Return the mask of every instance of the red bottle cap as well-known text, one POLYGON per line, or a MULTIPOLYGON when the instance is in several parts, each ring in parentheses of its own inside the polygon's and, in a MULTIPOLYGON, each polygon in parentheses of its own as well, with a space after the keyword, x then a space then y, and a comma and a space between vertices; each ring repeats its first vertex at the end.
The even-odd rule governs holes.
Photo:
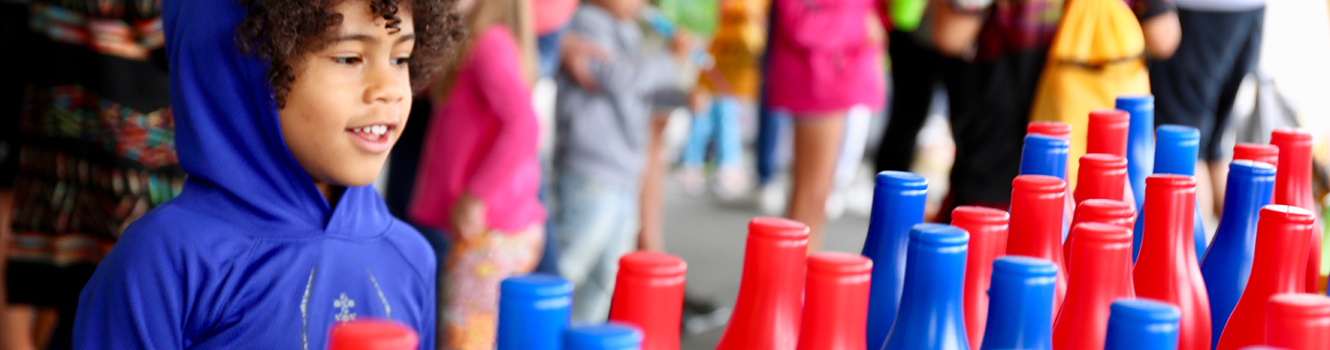
POLYGON ((1017 255, 1044 259, 1059 265, 1058 280, 1054 297, 1054 317, 1061 305, 1066 289, 1066 275, 1062 249, 1062 239, 1063 215, 1066 185, 1062 180, 1056 177, 1037 175, 1020 175, 1014 179, 1011 206, 1011 215, 1006 254, 1017 255))
POLYGON ((1079 159, 1080 166, 1078 172, 1078 184, 1075 190, 1076 203, 1080 203, 1088 199, 1103 198, 1101 199, 1124 200, 1127 177, 1127 162, 1125 158, 1115 155, 1099 153, 1091 153, 1083 156, 1079 159))
POLYGON ((1046 121, 1038 121, 1034 122, 1030 122, 1027 126, 1027 134, 1036 134, 1048 136, 1070 141, 1072 128, 1069 124, 1060 122, 1046 121))
POLYGON ((872 264, 871 260, 861 255, 833 252, 814 253, 807 261, 808 268, 805 303, 798 349, 829 349, 866 350, 866 328, 872 264))
POLYGON ((1212 346, 1210 325, 1211 319, 1208 294, 1198 264, 1196 248, 1193 240, 1196 182, 1193 177, 1184 175, 1158 174, 1149 176, 1146 180, 1146 196, 1143 211, 1143 224, 1142 241, 1133 273, 1137 297, 1149 298, 1171 303, 1178 307, 1182 315, 1179 321, 1179 350, 1207 350, 1212 346))
MULTIPOLYGON (((1128 203, 1119 200, 1101 199, 1090 199, 1082 202, 1076 209, 1072 223, 1073 227, 1082 223, 1101 223, 1110 224, 1132 230, 1135 224, 1136 212, 1128 203)), ((1076 235, 1076 230, 1071 230, 1063 244, 1064 259, 1069 267, 1072 263, 1072 245, 1076 235)), ((1135 286, 1132 282, 1128 281, 1129 286, 1135 286)), ((1134 291, 1134 287, 1128 289, 1134 291)))
POLYGON ((978 206, 960 206, 952 211, 951 224, 970 233, 970 239, 966 267, 963 296, 963 304, 969 344, 981 344, 985 328, 989 301, 987 292, 989 288, 994 260, 1005 253, 1010 215, 1006 211, 978 206))
POLYGON ((717 346, 718 350, 762 349, 785 350, 795 350, 802 313, 809 227, 799 222, 778 218, 760 217, 750 221, 739 293, 732 316, 717 346))
POLYGON ((1304 209, 1283 205, 1268 205, 1260 209, 1254 257, 1251 266, 1252 274, 1237 304, 1233 310, 1223 330, 1217 349, 1224 350, 1235 350, 1243 346, 1261 344, 1265 338, 1265 329, 1261 326, 1265 321, 1265 308, 1269 298, 1277 294, 1301 292, 1305 290, 1304 276, 1307 248, 1314 221, 1313 213, 1304 209))
POLYGON ((609 319, 638 327, 642 332, 641 350, 657 350, 678 349, 680 340, 680 327, 687 265, 682 259, 668 254, 652 252, 635 252, 620 257, 619 266, 609 319))
POLYGON ((1086 153, 1095 153, 1113 154, 1125 158, 1126 154, 1130 115, 1125 111, 1113 109, 1099 109, 1090 112, 1087 125, 1087 138, 1086 153))
POLYGON ((403 324, 394 321, 367 319, 362 319, 336 324, 330 332, 328 350, 413 350, 418 348, 420 340, 416 332, 403 324))
POLYGON ((1330 343, 1330 297, 1317 294, 1281 294, 1273 297, 1269 300, 1266 316, 1266 344, 1293 350, 1324 350, 1330 343))
POLYGON ((1075 262, 1068 262, 1071 267, 1068 294, 1056 321, 1053 332, 1053 343, 1055 349, 1102 349, 1105 343, 1110 307, 1114 299, 1134 297, 1126 288, 1131 278, 1131 256, 1132 238, 1130 229, 1110 224, 1090 222, 1078 224, 1071 229, 1077 236, 1072 248, 1078 258, 1075 262))
POLYGON ((1244 143, 1239 143, 1235 145, 1233 152, 1233 160, 1247 160, 1266 163, 1276 167, 1278 166, 1278 155, 1279 147, 1272 145, 1244 143))

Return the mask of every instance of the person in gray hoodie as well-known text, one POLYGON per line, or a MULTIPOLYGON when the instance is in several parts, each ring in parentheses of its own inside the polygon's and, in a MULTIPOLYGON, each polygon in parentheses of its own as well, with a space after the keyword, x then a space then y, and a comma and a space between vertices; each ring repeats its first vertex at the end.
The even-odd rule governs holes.
POLYGON ((556 126, 559 138, 555 153, 556 205, 554 239, 561 253, 557 263, 560 273, 575 285, 573 317, 574 322, 595 322, 607 319, 619 258, 635 247, 638 228, 640 183, 646 160, 652 106, 649 97, 652 93, 678 86, 679 68, 688 48, 681 36, 671 44, 672 55, 651 54, 644 46, 642 30, 636 20, 645 0, 589 0, 578 9, 569 25, 564 47, 595 47, 600 52, 592 59, 566 61, 564 70, 557 78, 556 126))

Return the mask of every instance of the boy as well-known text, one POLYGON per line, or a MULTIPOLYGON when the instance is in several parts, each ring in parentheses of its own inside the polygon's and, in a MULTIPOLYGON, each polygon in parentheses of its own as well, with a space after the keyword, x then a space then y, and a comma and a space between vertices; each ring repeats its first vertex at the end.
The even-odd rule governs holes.
MULTIPOLYGON (((554 238, 561 252, 558 262, 559 271, 575 285, 573 318, 575 322, 604 321, 607 317, 619 257, 634 248, 638 229, 638 198, 642 170, 645 165, 651 107, 647 101, 648 94, 677 84, 676 64, 681 63, 688 45, 681 45, 684 36, 676 36, 673 58, 644 55, 642 42, 643 34, 635 21, 643 5, 644 0, 592 0, 580 7, 571 21, 565 44, 589 42, 607 51, 607 59, 592 59, 584 68, 584 75, 574 71, 559 75, 556 122, 561 141, 555 155, 557 177, 558 213, 555 218, 554 238)), ((571 70, 576 70, 577 62, 566 62, 571 70)))
POLYGON ((361 318, 392 319, 420 332, 422 348, 433 348, 435 258, 418 232, 390 216, 382 200, 370 186, 407 121, 413 86, 419 87, 451 54, 460 32, 452 1, 414 1, 400 4, 392 0, 288 1, 168 0, 163 9, 180 164, 189 176, 180 197, 153 210, 129 227, 83 290, 75 323, 76 349, 237 349, 248 348, 323 349, 329 329, 336 323, 361 318))

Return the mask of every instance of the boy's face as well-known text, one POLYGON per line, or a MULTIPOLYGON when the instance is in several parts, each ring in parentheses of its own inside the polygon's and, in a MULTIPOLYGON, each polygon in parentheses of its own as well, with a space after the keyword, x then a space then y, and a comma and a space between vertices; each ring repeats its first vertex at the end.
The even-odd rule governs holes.
POLYGON ((283 137, 294 158, 316 182, 349 187, 368 185, 377 177, 390 151, 406 124, 412 102, 412 93, 407 61, 414 47, 414 32, 412 15, 405 6, 397 14, 401 21, 395 34, 385 27, 385 20, 372 14, 368 5, 362 1, 345 1, 335 7, 343 19, 334 41, 321 51, 311 52, 294 65, 297 72, 284 106, 279 112, 283 137))

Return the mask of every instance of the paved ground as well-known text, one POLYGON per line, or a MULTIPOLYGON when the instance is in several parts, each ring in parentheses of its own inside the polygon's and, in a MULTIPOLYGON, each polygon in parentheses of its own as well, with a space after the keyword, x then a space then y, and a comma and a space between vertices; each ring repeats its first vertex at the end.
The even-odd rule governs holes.
MULTIPOLYGON (((689 264, 688 285, 691 290, 714 296, 732 306, 738 292, 742 268, 743 251, 746 233, 746 223, 754 217, 762 215, 753 206, 723 204, 705 197, 689 197, 672 184, 667 197, 665 233, 668 251, 686 260, 689 264)), ((860 252, 868 223, 866 218, 848 215, 830 225, 824 243, 824 250, 851 252, 860 252)), ((724 329, 718 328, 699 335, 684 338, 682 344, 683 350, 713 350, 724 329)))

